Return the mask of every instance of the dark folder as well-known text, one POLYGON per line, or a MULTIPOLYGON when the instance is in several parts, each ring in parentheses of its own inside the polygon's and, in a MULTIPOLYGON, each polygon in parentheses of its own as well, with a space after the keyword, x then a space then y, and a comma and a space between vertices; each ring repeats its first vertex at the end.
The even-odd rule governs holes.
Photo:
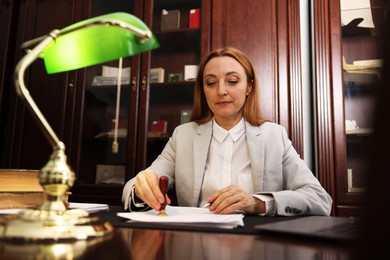
POLYGON ((293 218, 288 217, 284 220, 276 222, 264 224, 255 225, 255 229, 261 232, 290 235, 322 239, 342 241, 353 241, 357 239, 360 225, 359 223, 359 219, 354 218, 342 217, 320 216, 309 216, 305 217, 293 218))

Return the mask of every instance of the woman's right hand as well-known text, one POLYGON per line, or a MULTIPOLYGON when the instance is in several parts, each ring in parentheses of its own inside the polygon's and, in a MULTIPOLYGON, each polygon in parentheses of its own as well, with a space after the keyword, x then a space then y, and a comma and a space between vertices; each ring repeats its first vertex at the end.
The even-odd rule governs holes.
MULTIPOLYGON (((135 192, 137 197, 147 204, 152 208, 156 210, 160 210, 162 202, 164 204, 164 198, 162 193, 159 187, 159 183, 158 176, 151 170, 146 169, 138 174, 136 178, 135 185, 135 192)), ((166 199, 167 205, 171 203, 170 199, 166 194, 166 199)))

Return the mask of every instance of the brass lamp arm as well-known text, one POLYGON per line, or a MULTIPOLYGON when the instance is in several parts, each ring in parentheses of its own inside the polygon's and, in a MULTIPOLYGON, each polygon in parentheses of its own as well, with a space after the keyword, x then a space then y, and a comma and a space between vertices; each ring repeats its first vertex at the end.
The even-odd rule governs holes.
POLYGON ((131 32, 135 34, 137 38, 140 43, 144 43, 142 42, 149 39, 152 37, 151 31, 143 30, 131 25, 117 20, 111 19, 103 19, 101 20, 91 21, 91 22, 75 27, 67 29, 61 31, 61 35, 69 33, 86 27, 100 25, 108 25, 113 26, 120 27, 131 32))
POLYGON ((64 149, 63 144, 59 139, 49 124, 32 98, 29 92, 24 83, 24 75, 27 68, 29 66, 38 58, 41 53, 59 34, 59 30, 53 30, 49 35, 45 36, 41 42, 35 46, 32 50, 29 50, 27 54, 20 60, 16 67, 14 75, 15 87, 18 95, 25 103, 37 122, 40 128, 49 142, 55 150, 60 149, 64 149))
MULTIPOLYGON (((62 35, 70 33, 81 29, 87 27, 106 24, 107 25, 115 26, 120 27, 129 31, 130 31, 135 34, 139 42, 142 43, 146 40, 150 39, 152 36, 151 32, 146 30, 143 30, 129 24, 127 24, 123 22, 111 19, 103 19, 101 20, 91 21, 91 22, 83 24, 82 25, 63 30, 59 31, 58 30, 54 30, 55 34, 54 39, 60 35, 62 35)), ((21 44, 21 49, 26 49, 37 44, 47 37, 46 35, 25 42, 21 44)))

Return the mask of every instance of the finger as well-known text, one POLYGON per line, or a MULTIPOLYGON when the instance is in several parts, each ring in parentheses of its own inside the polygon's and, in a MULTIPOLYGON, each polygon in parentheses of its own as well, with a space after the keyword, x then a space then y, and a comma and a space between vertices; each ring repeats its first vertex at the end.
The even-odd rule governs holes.
POLYGON ((148 183, 146 177, 147 179, 147 172, 144 171, 137 175, 135 182, 135 191, 137 196, 141 199, 145 201, 146 199, 144 194, 144 190, 147 189, 148 183))
POLYGON ((224 194, 230 194, 235 193, 242 192, 242 190, 239 186, 232 184, 230 185, 225 187, 220 190, 219 190, 213 194, 208 198, 208 202, 210 203, 214 201, 219 197, 224 196, 224 194))
POLYGON ((171 201, 168 195, 166 195, 166 203, 167 205, 171 204, 171 201))
POLYGON ((210 206, 210 211, 217 214, 226 214, 231 213, 237 210, 242 210, 241 208, 245 204, 241 203, 244 202, 247 195, 242 189, 235 185, 231 185, 216 193, 216 195, 219 195, 210 206))
POLYGON ((239 200, 233 196, 229 196, 222 199, 219 197, 216 201, 215 206, 213 202, 212 208, 214 205, 213 213, 220 214, 224 214, 231 211, 232 210, 234 210, 237 205, 234 205, 239 202, 239 200))
POLYGON ((161 204, 165 202, 164 193, 163 195, 161 188, 160 190, 159 177, 156 175, 152 176, 151 176, 147 179, 149 183, 149 185, 154 195, 154 196, 158 202, 159 203, 161 204))
POLYGON ((223 209, 218 213, 221 214, 230 214, 240 212, 245 213, 243 212, 245 211, 241 210, 241 206, 240 203, 235 203, 233 204, 232 204, 223 209))
POLYGON ((156 192, 156 196, 161 204, 167 203, 166 197, 168 188, 169 186, 169 180, 167 176, 160 176, 158 179, 158 184, 159 188, 156 192))
POLYGON ((159 188, 157 182, 157 175, 154 174, 154 172, 149 171, 145 171, 141 173, 140 173, 137 177, 135 185, 135 189, 137 196, 154 209, 159 210, 160 206, 160 204, 157 199, 155 195, 155 189, 159 190, 159 188))
POLYGON ((151 205, 154 209, 159 210, 161 206, 161 204, 164 200, 163 201, 163 196, 159 187, 158 182, 158 177, 154 173, 152 174, 148 174, 146 180, 148 184, 148 192, 145 194, 148 199, 151 203, 153 205, 151 205))
POLYGON ((224 194, 226 191, 225 189, 221 189, 210 196, 207 200, 210 205, 209 209, 212 210, 218 205, 219 205, 224 198, 224 194))
POLYGON ((239 196, 233 197, 236 199, 229 201, 232 203, 229 205, 224 205, 227 207, 223 208, 220 208, 219 214, 227 214, 240 212, 244 214, 252 214, 259 213, 258 204, 257 199, 250 195, 245 193, 241 193, 239 196))
POLYGON ((230 185, 226 187, 220 190, 219 190, 213 194, 208 198, 208 202, 215 205, 219 205, 222 201, 228 197, 233 195, 238 192, 241 192, 239 191, 240 190, 236 191, 237 189, 234 185, 230 185))
POLYGON ((229 187, 231 186, 228 186, 224 188, 220 190, 219 190, 210 196, 207 201, 210 203, 216 202, 215 201, 216 199, 222 196, 223 196, 223 194, 229 191, 229 187))

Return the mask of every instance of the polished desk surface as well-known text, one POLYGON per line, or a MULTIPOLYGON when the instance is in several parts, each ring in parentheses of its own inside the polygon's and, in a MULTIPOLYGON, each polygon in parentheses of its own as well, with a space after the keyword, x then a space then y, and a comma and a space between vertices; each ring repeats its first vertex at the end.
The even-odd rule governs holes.
POLYGON ((138 259, 183 259, 187 260, 212 259, 238 259, 242 260, 253 259, 353 259, 351 252, 354 244, 331 241, 307 239, 299 237, 263 234, 258 233, 252 228, 259 220, 267 222, 272 218, 254 216, 244 217, 246 229, 243 233, 239 230, 227 230, 208 228, 193 228, 186 226, 177 227, 139 223, 129 223, 125 220, 116 216, 117 207, 113 210, 92 214, 110 222, 114 227, 113 232, 105 237, 91 240, 66 243, 46 244, 17 244, 0 241, 0 259, 138 259))

